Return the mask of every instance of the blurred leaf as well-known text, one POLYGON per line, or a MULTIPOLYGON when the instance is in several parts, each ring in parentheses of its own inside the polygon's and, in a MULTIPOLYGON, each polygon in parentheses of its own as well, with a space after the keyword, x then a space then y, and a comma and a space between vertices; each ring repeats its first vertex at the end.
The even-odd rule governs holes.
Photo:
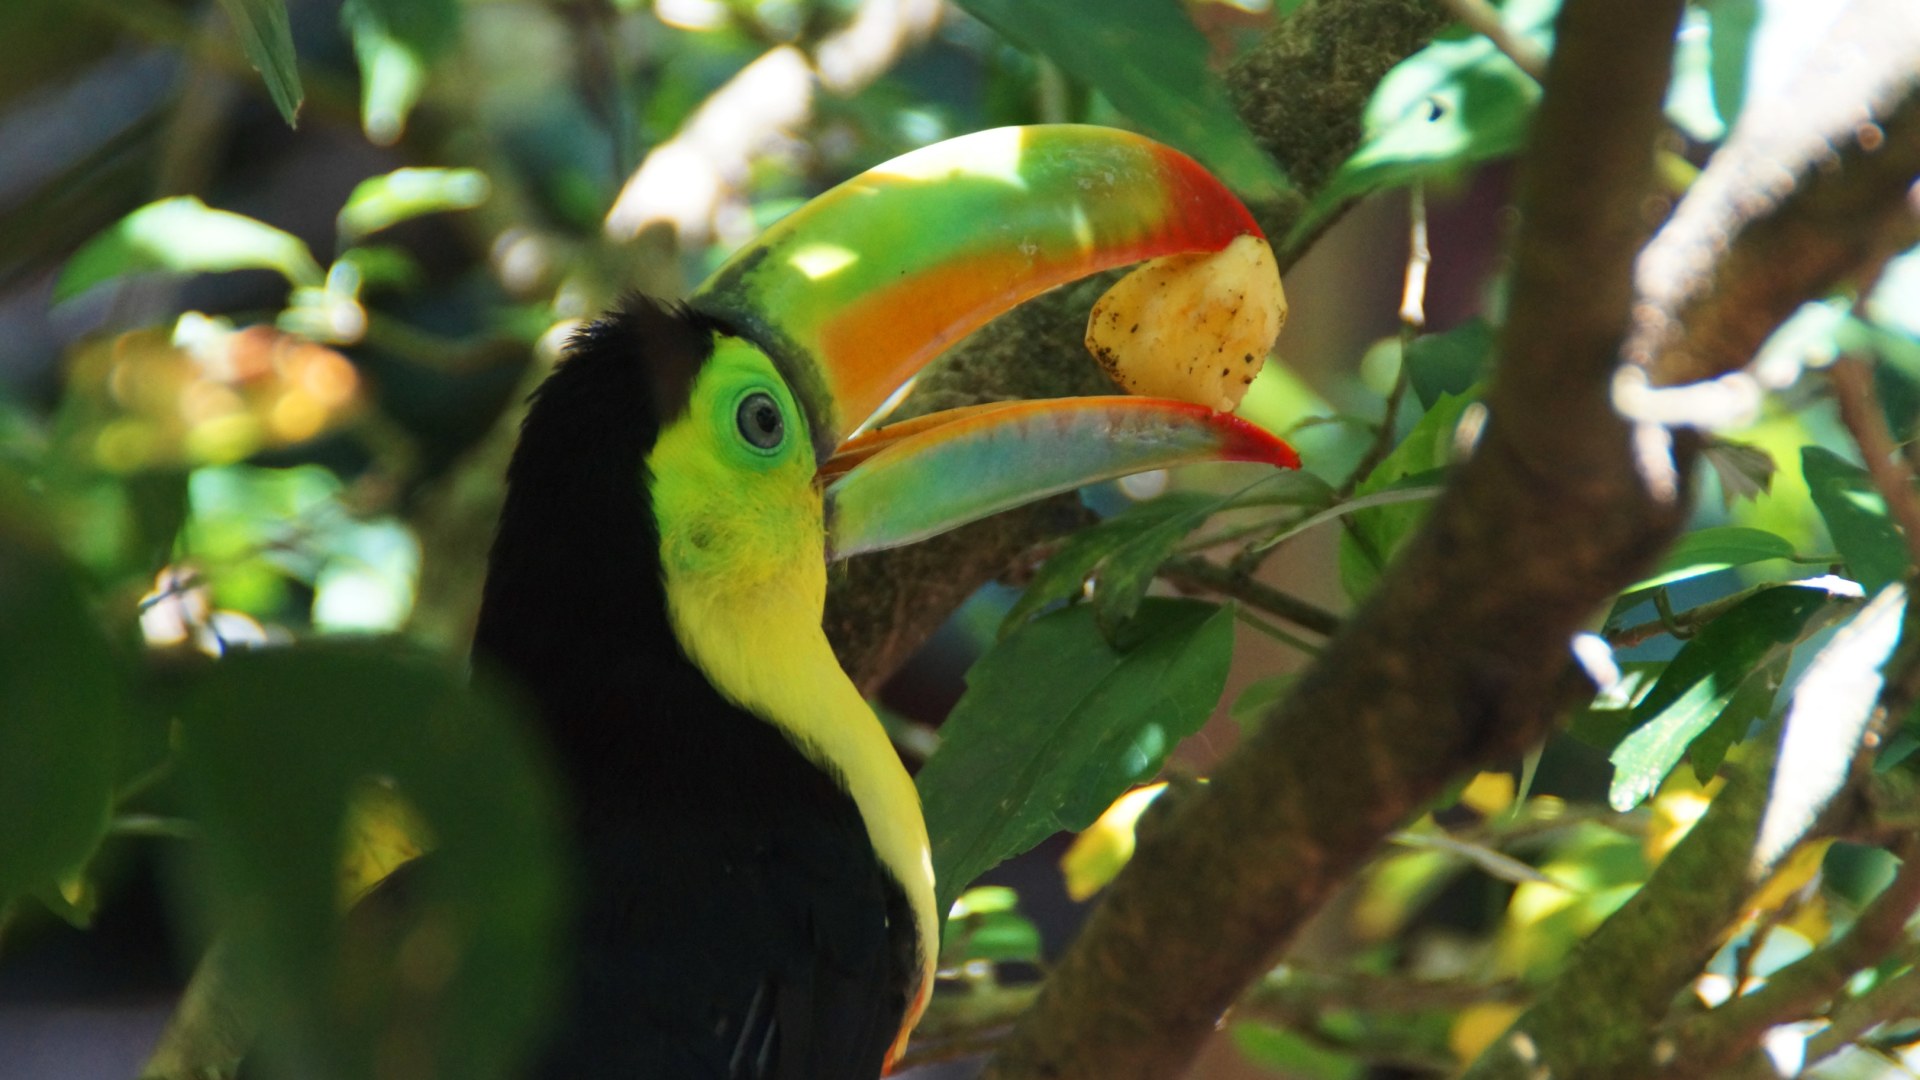
POLYGON ((1023 626, 983 656, 968 674, 968 689, 942 728, 942 745, 919 774, 942 907, 983 872, 1059 830, 1084 830, 1122 791, 1152 778, 1173 746, 1204 723, 1221 694, 1231 657, 1233 615, 1229 609, 1192 601, 1146 600, 1119 644, 1108 642, 1085 606, 1068 607, 1023 626))
POLYGON ((156 271, 194 273, 257 269, 274 270, 296 285, 319 285, 325 276, 305 244, 297 237, 246 216, 210 208, 193 196, 180 196, 153 202, 135 211, 84 245, 66 264, 55 285, 53 297, 56 302, 70 298, 94 286, 128 274, 156 271))
MULTIPOLYGON (((1374 507, 1353 515, 1348 529, 1341 538, 1339 557, 1341 582, 1349 597, 1357 601, 1369 594, 1384 568, 1424 518, 1427 510, 1423 500, 1374 507)), ((1397 484, 1447 466, 1452 459, 1456 428, 1473 398, 1470 394, 1443 394, 1399 445, 1355 488, 1355 501, 1384 494, 1397 484)))
POLYGON ((349 248, 341 253, 336 262, 351 265, 360 278, 360 293, 376 288, 412 289, 425 279, 425 272, 411 254, 403 249, 389 245, 362 245, 349 248))
POLYGON ((380 146, 393 145, 404 132, 406 121, 422 92, 428 67, 451 47, 458 38, 460 14, 458 0, 349 0, 341 6, 342 19, 351 37, 362 74, 362 125, 369 140, 380 146))
POLYGON ((1496 330, 1484 318, 1475 317, 1444 333, 1419 335, 1408 345, 1405 358, 1411 388, 1423 409, 1430 409, 1445 395, 1464 395, 1489 371, 1496 340, 1496 330))
POLYGON ((1592 822, 1574 826, 1538 865, 1540 872, 1555 883, 1526 882, 1515 886, 1495 941, 1494 974, 1505 977, 1530 978, 1558 969, 1563 958, 1629 899, 1646 879, 1650 868, 1639 840, 1592 822))
MULTIPOLYGON (((1377 87, 1365 111, 1363 141, 1314 200, 1289 237, 1288 246, 1315 233, 1338 208, 1355 199, 1425 177, 1452 174, 1473 164, 1514 154, 1523 143, 1540 90, 1538 85, 1483 35, 1439 39, 1393 68, 1377 87)), ((1502 18, 1511 31, 1540 45, 1547 41, 1558 0, 1512 0, 1503 7, 1502 18)))
POLYGON ((1301 675, 1296 672, 1263 677, 1245 687, 1229 708, 1229 716, 1241 729, 1243 733, 1249 733, 1263 722, 1272 709, 1289 693, 1301 675))
POLYGON ((1650 576, 1632 585, 1623 592, 1630 594, 1742 565, 1775 559, 1791 559, 1795 554, 1792 544, 1784 538, 1760 529, 1738 526, 1714 526, 1692 531, 1682 536, 1667 553, 1650 576))
POLYGON ((1798 640, 1811 617, 1829 604, 1833 595, 1821 587, 1787 585, 1758 592, 1702 628, 1676 655, 1651 691, 1633 710, 1634 729, 1609 756, 1616 769, 1608 795, 1615 810, 1628 811, 1652 794, 1691 744, 1717 718, 1749 675, 1778 651, 1798 640))
POLYGON ((1648 694, 1667 665, 1667 661, 1629 661, 1619 664, 1623 676, 1614 686, 1600 692, 1584 707, 1574 713, 1569 724, 1568 733, 1588 745, 1611 752, 1634 728, 1634 707, 1648 694))
POLYGON ((1068 896, 1076 902, 1084 902, 1107 885, 1130 860, 1135 847, 1135 830, 1139 818, 1166 790, 1166 783, 1156 783, 1134 789, 1120 796, 1087 828, 1078 835, 1059 860, 1068 896))
POLYGON ((204 832, 204 897, 243 961, 248 1000, 265 1026, 269 1059, 308 1075, 374 1076, 373 1062, 405 1061, 409 1077, 496 1077, 508 1075, 552 998, 561 860, 550 789, 536 749, 493 701, 388 643, 239 652, 218 663, 189 697, 183 718, 182 776, 204 832), (432 832, 437 847, 408 883, 406 909, 354 922, 367 936, 344 935, 339 901, 340 863, 350 801, 368 782, 390 778, 432 832))
POLYGON ((1906 576, 1909 564, 1908 549, 1900 534, 1887 515, 1884 500, 1863 468, 1854 465, 1820 446, 1805 446, 1801 451, 1802 468, 1814 501, 1850 576, 1870 595, 1906 576))
POLYGON ((1038 963, 1041 955, 1041 937, 1033 923, 1017 911, 1017 895, 1010 889, 1002 887, 981 887, 969 890, 954 902, 943 930, 940 954, 942 967, 956 967, 974 960, 1038 963))
POLYGON ((1235 1047, 1250 1060, 1264 1068, 1291 1078, 1302 1080, 1360 1080, 1368 1074, 1365 1063, 1355 1057, 1325 1048, 1285 1029, 1257 1021, 1238 1021, 1228 1028, 1235 1047))
POLYGON ((0 703, 0 894, 0 910, 30 892, 44 896, 64 917, 85 921, 87 889, 76 877, 107 828, 117 760, 116 719, 125 706, 121 671, 74 574, 53 544, 28 522, 39 515, 20 481, 0 471, 0 703))
POLYGON ((1778 467, 1771 454, 1759 447, 1715 437, 1708 440, 1702 451, 1703 457, 1712 468, 1720 483, 1723 504, 1730 509, 1736 501, 1743 499, 1752 500, 1769 493, 1778 467))
POLYGON ((356 243, 368 235, 407 220, 430 213, 474 208, 484 202, 491 192, 487 177, 477 170, 462 168, 403 168, 387 174, 366 179, 356 186, 338 215, 337 227, 344 243, 356 243))
POLYGON ((1719 117, 1730 126, 1738 119, 1746 94, 1747 71, 1755 34, 1760 18, 1760 0, 1705 0, 1701 5, 1708 27, 1708 45, 1711 55, 1710 65, 1713 103, 1719 117))
POLYGON ((1022 46, 1045 55, 1072 76, 1093 86, 1147 132, 1188 152, 1211 166, 1231 186, 1256 201, 1276 198, 1290 186, 1285 176, 1242 123, 1222 84, 1207 64, 1208 43, 1176 0, 1052 0, 1046 4, 1016 0, 958 0, 961 7, 1022 46))
POLYGON ((1463 1067, 1472 1063, 1497 1039, 1504 1034, 1525 1011, 1524 1007, 1516 1003, 1504 1002, 1484 1002, 1470 1005, 1460 1011, 1454 1018, 1448 1032, 1448 1046, 1463 1067))
POLYGON ((1788 673, 1790 654, 1783 652, 1757 668, 1741 683, 1718 718, 1690 744, 1688 755, 1695 779, 1704 786, 1716 775, 1729 750, 1744 739, 1754 723, 1770 715, 1779 690, 1788 673))
POLYGON ((284 0, 221 0, 221 5, 228 15, 249 61, 261 74, 274 104, 290 127, 297 127, 299 109, 303 101, 303 93, 284 0))
POLYGON ((1883 682, 1882 669, 1900 640, 1907 601, 1906 589, 1896 582, 1875 595, 1814 657, 1794 690, 1755 854, 1757 865, 1772 866, 1811 828, 1818 814, 1848 781, 1852 763, 1878 701, 1883 682))

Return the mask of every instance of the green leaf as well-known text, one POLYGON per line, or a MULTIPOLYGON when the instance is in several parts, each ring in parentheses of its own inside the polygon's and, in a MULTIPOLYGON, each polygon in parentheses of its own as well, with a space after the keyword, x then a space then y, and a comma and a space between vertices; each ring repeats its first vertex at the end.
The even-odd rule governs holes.
POLYGON ((982 887, 969 890, 954 902, 942 932, 941 959, 943 967, 958 966, 972 960, 1038 962, 1041 956, 1041 937, 1034 924, 1016 911, 1017 897, 1012 890, 1001 887, 982 887))
POLYGON ((1708 440, 1702 449, 1702 456, 1712 469, 1720 484, 1723 507, 1730 511, 1739 500, 1756 500, 1760 496, 1771 492, 1773 479, 1779 468, 1771 454, 1761 447, 1715 437, 1708 440))
POLYGON ((1221 82, 1207 65, 1208 43, 1176 0, 1051 0, 1045 4, 1024 0, 959 0, 961 7, 1022 46, 1047 57, 1072 76, 1094 87, 1150 134, 1194 155, 1218 172, 1227 183, 1252 199, 1278 198, 1290 183, 1240 119, 1221 82))
POLYGON ((181 776, 203 831, 205 867, 198 879, 217 924, 230 935, 249 1003, 263 1023, 269 1052, 302 1075, 370 1076, 376 1061, 406 1060, 410 1075, 484 1078, 507 1076, 553 997, 560 855, 549 784, 537 750, 496 703, 387 641, 242 652, 222 660, 187 697, 182 717, 181 776), (435 849, 410 874, 402 903, 380 904, 379 917, 355 917, 351 938, 342 926, 339 895, 349 799, 389 782, 424 823, 435 849))
MULTIPOLYGON (((1439 39, 1393 68, 1377 87, 1363 117, 1364 133, 1361 143, 1315 199, 1287 241, 1287 247, 1315 234, 1338 208, 1355 199, 1427 177, 1452 174, 1470 165, 1515 154, 1523 144, 1540 87, 1483 35, 1439 39)), ((1511 30, 1542 45, 1547 41, 1558 0, 1514 0, 1505 5, 1501 16, 1511 30)))
MULTIPOLYGON (((1387 563, 1423 520, 1427 509, 1424 500, 1396 501, 1391 505, 1374 506, 1352 516, 1350 526, 1341 539, 1339 559, 1342 585, 1356 602, 1370 593, 1387 563)), ((1406 437, 1355 489, 1356 500, 1388 494, 1395 485, 1444 467, 1451 461, 1456 430, 1472 398, 1472 394, 1442 394, 1406 437)))
POLYGON ((1758 667, 1741 683, 1719 716, 1688 747, 1688 757, 1696 780, 1704 785, 1715 776, 1733 746, 1744 740, 1755 723, 1768 717, 1788 671, 1790 654, 1783 650, 1758 667))
POLYGON ((458 40, 461 13, 458 0, 348 0, 342 6, 342 18, 352 40, 362 75, 362 125, 367 137, 377 145, 392 145, 403 135, 407 118, 423 92, 428 68, 458 40))
POLYGON ((1872 483, 1866 470, 1823 448, 1810 446, 1802 448, 1802 469, 1815 504, 1851 577, 1870 595, 1907 575, 1909 562, 1906 544, 1888 517, 1884 500, 1872 483))
POLYGON ((1444 333, 1419 335, 1408 345, 1405 358, 1410 386, 1423 409, 1431 409, 1443 395, 1464 395, 1489 372, 1496 340, 1496 331, 1484 318, 1475 317, 1444 333))
POLYGON ((1701 4, 1708 26, 1708 41, 1713 103, 1718 116, 1729 126, 1737 120, 1744 103, 1749 62, 1755 33, 1761 16, 1759 0, 1706 0, 1701 4))
POLYGON ((1625 590, 1628 594, 1738 566, 1775 559, 1792 559, 1795 554, 1791 541, 1762 529, 1740 526, 1716 526, 1696 530, 1684 535, 1669 551, 1651 575, 1625 590))
POLYGON ((1615 685, 1597 693, 1588 704, 1574 713, 1568 727, 1569 734, 1589 745, 1610 752, 1634 729, 1634 707, 1647 695, 1667 666, 1666 661, 1627 661, 1620 664, 1621 678, 1615 685))
POLYGON ((1699 142, 1715 143, 1725 136, 1730 115, 1717 111, 1718 97, 1714 91, 1714 55, 1709 38, 1709 15, 1691 6, 1685 13, 1674 51, 1671 80, 1664 107, 1667 118, 1687 136, 1699 142))
POLYGON ((274 104, 290 127, 297 127, 298 113, 303 101, 303 93, 284 0, 221 0, 221 4, 234 27, 249 61, 261 74, 274 104))
POLYGON ((160 200, 140 208, 84 245, 65 266, 54 288, 54 301, 66 300, 94 286, 128 274, 157 271, 196 273, 256 269, 276 270, 295 285, 318 286, 325 277, 305 244, 299 238, 246 216, 209 208, 196 197, 182 196, 160 200))
POLYGON ((407 220, 430 213, 470 209, 483 203, 491 193, 487 177, 477 170, 461 168, 403 168, 387 174, 370 178, 357 185, 338 215, 337 226, 344 243, 356 243, 368 235, 407 220))
POLYGON ((0 704, 0 866, 0 910, 23 895, 40 894, 68 918, 86 919, 77 875, 106 831, 118 758, 116 718, 125 710, 122 673, 71 568, 46 537, 30 524, 37 509, 14 477, 0 473, 0 704))
POLYGON ((1261 678, 1247 685, 1241 692, 1229 708, 1229 716, 1241 729, 1243 733, 1250 733, 1262 723, 1272 708, 1287 696, 1300 677, 1299 672, 1289 672, 1261 678))
POLYGON ((1118 646, 1106 640, 1086 606, 1068 607, 1023 626, 980 659, 968 675, 968 689, 942 728, 942 744, 917 777, 929 828, 941 910, 980 874, 1058 831, 1086 829, 1123 791, 1152 778, 1173 746, 1204 723, 1222 692, 1232 651, 1232 610, 1198 602, 1152 598, 1143 603, 1118 646))
POLYGON ((1610 759, 1616 768, 1608 799, 1616 810, 1627 811, 1652 794, 1686 751, 1689 745, 1719 717, 1749 674, 1799 639, 1809 620, 1831 602, 1833 594, 1817 586, 1787 585, 1758 592, 1701 629, 1680 651, 1633 713, 1634 730, 1616 747, 1610 759))
POLYGON ((1239 1021, 1230 1026, 1229 1033, 1236 1048, 1250 1060, 1277 1074, 1302 1080, 1359 1080, 1369 1074, 1365 1064, 1358 1058, 1329 1049, 1283 1028, 1258 1021, 1239 1021))

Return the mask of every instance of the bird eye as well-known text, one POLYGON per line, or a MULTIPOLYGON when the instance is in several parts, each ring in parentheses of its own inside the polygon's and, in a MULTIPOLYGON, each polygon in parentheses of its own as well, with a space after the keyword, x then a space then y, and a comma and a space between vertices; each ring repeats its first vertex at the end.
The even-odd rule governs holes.
POLYGON ((784 439, 784 421, 779 408, 772 396, 764 392, 755 392, 744 398, 737 409, 736 420, 739 431, 749 444, 762 450, 772 450, 778 448, 784 439))

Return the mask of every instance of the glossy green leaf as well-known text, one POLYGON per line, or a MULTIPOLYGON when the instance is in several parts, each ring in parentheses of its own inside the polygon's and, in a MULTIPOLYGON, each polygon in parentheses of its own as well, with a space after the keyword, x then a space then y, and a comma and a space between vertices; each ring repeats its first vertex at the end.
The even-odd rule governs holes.
POLYGON ((1246 128, 1207 61, 1210 46, 1175 0, 1051 0, 1045 4, 1021 0, 959 0, 961 7, 1022 46, 1046 56, 1067 73, 1099 90, 1146 132, 1201 159, 1239 192, 1254 199, 1273 199, 1289 186, 1284 174, 1246 128))
POLYGON ((1847 574, 1870 594, 1906 576, 1909 566, 1908 550, 1902 537, 1888 517, 1884 501, 1864 469, 1819 446, 1802 448, 1802 468, 1813 500, 1846 567, 1847 574))
POLYGON ((500 1077, 508 1075, 553 1000, 560 861, 549 786, 536 749, 493 700, 458 684, 452 675, 383 642, 230 654, 191 693, 182 714, 182 778, 203 832, 205 868, 198 878, 216 925, 229 932, 249 1001, 264 1024, 268 1059, 303 1075, 371 1076, 375 1061, 405 1060, 409 1077, 500 1077), (389 780, 424 822, 435 848, 410 876, 404 902, 378 918, 356 917, 349 937, 339 914, 340 862, 349 798, 389 780))
POLYGON ((337 227, 344 243, 356 243, 368 235, 407 220, 430 213, 474 208, 484 202, 491 192, 487 177, 477 170, 462 168, 404 168, 365 180, 356 186, 337 216, 337 227))
POLYGON ((325 276, 305 244, 295 236, 245 216, 211 208, 190 195, 156 201, 138 209, 84 245, 65 266, 54 288, 54 300, 65 300, 99 284, 129 274, 157 271, 192 273, 258 269, 275 270, 295 285, 318 286, 325 276))
POLYGON ((1146 600, 1118 643, 1110 643, 1085 605, 1059 610, 1020 628, 982 657, 968 674, 968 689, 942 728, 942 745, 919 774, 942 910, 980 874, 1058 831, 1085 829, 1124 791, 1153 777, 1172 748, 1204 723, 1221 694, 1232 654, 1232 610, 1189 600, 1146 600))
MULTIPOLYGON (((1439 39, 1393 68, 1377 87, 1363 117, 1364 133, 1361 143, 1314 200, 1288 242, 1314 235, 1331 215, 1351 200, 1426 177, 1453 174, 1474 163, 1512 155, 1522 146, 1540 90, 1538 85, 1483 35, 1473 34, 1439 39)), ((1503 21, 1516 33, 1543 46, 1548 39, 1558 0, 1511 0, 1502 11, 1503 21)))
POLYGON ((1794 555, 1793 545, 1784 538, 1761 529, 1741 526, 1716 526, 1696 530, 1685 535, 1670 549, 1650 576, 1634 584, 1625 592, 1632 593, 1743 565, 1775 559, 1791 559, 1794 555))
POLYGON ((1719 717, 1746 678, 1800 638, 1810 619, 1830 603, 1833 595, 1822 587, 1787 585, 1758 592, 1701 629, 1671 661, 1657 683, 1633 711, 1634 730, 1616 747, 1610 758, 1616 768, 1608 799, 1617 810, 1627 811, 1652 794, 1685 753, 1689 745, 1719 717))
POLYGON ((250 64, 260 72, 273 102, 290 127, 297 127, 298 113, 303 101, 303 93, 284 0, 221 0, 221 5, 228 15, 250 64))
POLYGON ((362 76, 362 126, 369 139, 378 145, 391 145, 403 135, 407 119, 423 92, 428 68, 457 41, 460 22, 459 0, 349 0, 341 6, 342 18, 351 37, 362 76))
POLYGON ((125 709, 121 670, 72 571, 49 540, 27 522, 34 505, 10 476, 0 473, 0 704, 0 864, 0 910, 30 892, 44 896, 71 918, 84 921, 86 912, 62 901, 61 892, 95 849, 107 826, 117 763, 116 717, 125 709))
POLYGON ((1776 697, 1788 673, 1790 655, 1785 650, 1755 669, 1739 686, 1719 716, 1689 746, 1687 756, 1697 782, 1705 785, 1717 774, 1729 751, 1746 738, 1755 723, 1765 719, 1771 714, 1776 697))
MULTIPOLYGON (((1423 519, 1427 510, 1425 499, 1375 506, 1353 515, 1350 526, 1341 539, 1339 559, 1341 581, 1350 598, 1358 601, 1370 593, 1386 565, 1423 519)), ((1456 430, 1473 396, 1469 394, 1443 394, 1399 445, 1355 488, 1356 500, 1387 494, 1395 485, 1445 467, 1452 458, 1456 430)))

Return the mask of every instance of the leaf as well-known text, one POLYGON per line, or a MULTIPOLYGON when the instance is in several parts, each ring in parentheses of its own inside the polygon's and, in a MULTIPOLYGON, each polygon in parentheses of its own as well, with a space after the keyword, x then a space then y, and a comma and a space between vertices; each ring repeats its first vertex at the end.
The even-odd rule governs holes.
POLYGON ((1419 335, 1408 345, 1405 359, 1411 388, 1424 409, 1431 409, 1443 395, 1465 395, 1490 369, 1495 342, 1495 329, 1483 318, 1475 317, 1444 333, 1419 335))
POLYGON ((1086 606, 1067 607, 1021 627, 982 657, 968 675, 968 689, 942 728, 942 744, 917 777, 928 823, 941 908, 983 872, 1060 830, 1083 830, 1126 789, 1152 779, 1173 746, 1204 723, 1222 692, 1232 651, 1232 610, 1194 601, 1153 598, 1143 603, 1120 646, 1108 642, 1086 606))
MULTIPOLYGON (((1341 581, 1350 598, 1358 601, 1370 593, 1385 566, 1423 520, 1427 509, 1423 501, 1378 507, 1354 515, 1349 528, 1341 539, 1339 559, 1341 581)), ((1472 394, 1444 394, 1426 412, 1403 441, 1355 488, 1356 500, 1388 493, 1393 485, 1446 466, 1452 458, 1456 430, 1472 399, 1472 394)))
POLYGON ((1713 54, 1709 37, 1709 16, 1691 6, 1685 13, 1677 38, 1672 65, 1672 75, 1664 106, 1667 119, 1694 141, 1709 143, 1716 142, 1725 137, 1729 116, 1718 111, 1714 89, 1713 54))
POLYGON ((1290 672, 1261 678, 1247 685, 1229 708, 1229 716, 1241 729, 1243 734, 1249 733, 1262 724, 1272 708, 1285 698, 1300 677, 1299 672, 1290 672))
POLYGON ((290 127, 297 127, 299 109, 303 101, 303 93, 284 0, 220 0, 235 30, 250 64, 261 73, 273 103, 290 127))
POLYGON ((402 168, 387 174, 369 178, 358 184, 337 216, 337 227, 344 243, 357 243, 368 235, 413 218, 435 212, 469 209, 484 203, 491 191, 487 177, 478 170, 462 168, 402 168))
POLYGON ((1706 0, 1702 5, 1708 27, 1708 43, 1713 103, 1720 118, 1729 125, 1736 121, 1744 104, 1749 61, 1760 16, 1760 0, 1706 0))
POLYGON ((279 1059, 307 1075, 374 1076, 374 1061, 406 1060, 410 1076, 506 1076, 540 1020, 556 984, 553 944, 561 860, 549 785, 537 752, 492 700, 457 684, 449 674, 383 642, 239 652, 221 661, 188 696, 182 715, 181 775, 204 835, 203 895, 242 963, 237 973, 279 1059), (435 850, 410 873, 404 902, 355 923, 353 938, 342 929, 338 891, 351 802, 372 780, 390 780, 435 839, 435 850))
POLYGON ((1632 714, 1634 729, 1609 756, 1616 769, 1608 797, 1615 810, 1627 811, 1652 794, 1697 737, 1721 714, 1746 678, 1782 648, 1796 642, 1810 619, 1833 600, 1827 589, 1803 585, 1788 585, 1760 591, 1708 624, 1682 648, 1632 714))
POLYGON ((1650 692, 1667 665, 1666 661, 1629 661, 1620 664, 1621 678, 1616 684, 1597 693, 1587 705, 1573 714, 1567 732, 1587 745, 1610 752, 1634 729, 1634 707, 1650 692))
POLYGON ((1711 436, 1703 447, 1702 454, 1720 482, 1723 505, 1729 511, 1740 499, 1755 500, 1761 495, 1770 493, 1773 478, 1779 469, 1772 455, 1760 447, 1711 436))
POLYGON ((1624 590, 1629 594, 1738 566, 1775 559, 1790 559, 1794 557, 1793 545, 1787 539, 1761 529, 1742 526, 1714 526, 1687 533, 1670 549, 1651 575, 1624 590))
POLYGON ((0 895, 0 911, 25 894, 42 894, 65 915, 85 921, 86 888, 77 876, 107 828, 117 762, 116 718, 125 708, 121 671, 72 570, 47 538, 28 523, 41 513, 15 478, 0 472, 0 703, 0 895))
MULTIPOLYGON (((1335 211, 1357 198, 1427 177, 1451 174, 1473 164, 1514 154, 1523 144, 1540 91, 1538 85, 1482 34, 1437 40, 1393 68, 1376 88, 1363 116, 1363 141, 1314 200, 1287 240, 1287 247, 1315 234, 1335 211)), ((1501 16, 1512 32, 1545 43, 1558 3, 1521 0, 1506 4, 1501 16)))
POLYGON ((460 21, 459 0, 348 0, 341 7, 342 19, 351 37, 362 76, 362 126, 369 139, 377 145, 393 145, 404 132, 406 121, 424 89, 427 68, 457 41, 460 21))
POLYGON ((1017 896, 1010 888, 987 886, 969 890, 954 902, 943 930, 940 950, 942 967, 957 967, 974 960, 1038 963, 1041 953, 1041 937, 1033 923, 1017 911, 1017 896))
POLYGON ((1866 470, 1821 447, 1809 446, 1802 448, 1802 468, 1813 500, 1851 577, 1870 595, 1906 576, 1909 561, 1906 544, 1887 515, 1884 499, 1873 485, 1866 470))
POLYGON ((1261 1022, 1244 1020, 1231 1024, 1229 1033, 1236 1048, 1250 1060, 1274 1073, 1303 1080, 1357 1080, 1369 1074, 1366 1065, 1358 1058, 1329 1049, 1283 1028, 1261 1022))
POLYGON ((1848 780, 1853 760, 1877 705, 1884 681, 1882 670, 1900 640, 1907 603, 1906 589, 1896 582, 1877 593, 1814 657, 1793 693, 1767 805, 1755 849, 1755 866, 1770 867, 1783 857, 1813 825, 1816 818, 1848 780))
POLYGON ((1108 552, 1095 567, 1093 600, 1100 625, 1111 638, 1134 614, 1161 566, 1185 538, 1215 513, 1253 501, 1301 506, 1321 506, 1334 495, 1330 487, 1314 474, 1303 471, 1274 472, 1235 493, 1213 497, 1187 514, 1166 518, 1132 535, 1108 552))
POLYGON ((66 265, 54 287, 54 301, 66 300, 96 285, 129 274, 156 271, 196 273, 257 269, 275 270, 295 285, 318 286, 325 277, 305 244, 295 236, 246 216, 210 208, 193 196, 180 196, 154 202, 136 210, 83 246, 66 265))
POLYGON ((1076 902, 1084 902, 1108 884, 1130 860, 1136 845, 1136 826, 1141 816, 1165 792, 1167 785, 1163 782, 1133 789, 1120 796, 1086 829, 1079 833, 1062 856, 1059 863, 1068 896, 1076 902))
POLYGON ((1788 672, 1790 655, 1783 651, 1754 670, 1740 685, 1718 718, 1692 742, 1687 753, 1696 781, 1705 786, 1717 774, 1729 750, 1743 740, 1755 723, 1768 717, 1788 672))
POLYGON ((1231 186, 1257 201, 1275 199, 1290 187, 1286 177, 1241 121, 1220 80, 1207 65, 1209 44, 1175 0, 1051 0, 1045 4, 1021 0, 958 0, 962 8, 1024 47, 1046 56, 1073 77, 1091 85, 1150 134, 1188 152, 1211 166, 1231 186))

